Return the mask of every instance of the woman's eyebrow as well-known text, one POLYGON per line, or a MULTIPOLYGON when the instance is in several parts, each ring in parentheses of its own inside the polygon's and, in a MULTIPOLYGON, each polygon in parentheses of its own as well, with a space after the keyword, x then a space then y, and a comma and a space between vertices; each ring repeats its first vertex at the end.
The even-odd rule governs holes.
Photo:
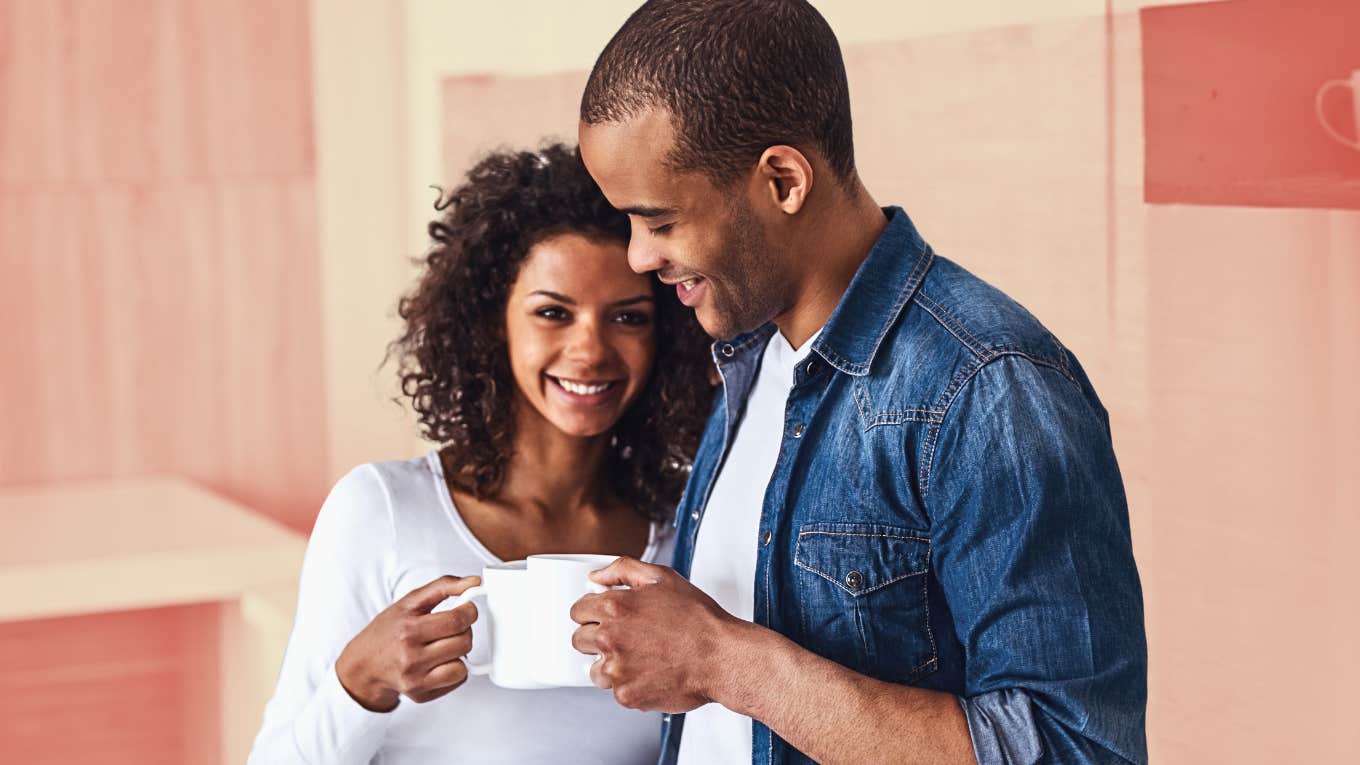
MULTIPOLYGON (((609 304, 613 307, 618 307, 632 305, 645 302, 655 302, 654 297, 648 294, 642 294, 621 300, 609 304)), ((529 293, 530 296, 537 295, 541 295, 562 303, 572 305, 576 305, 576 301, 570 297, 554 292, 546 290, 536 290, 529 293)))
POLYGON ((576 301, 571 298, 561 294, 545 290, 536 290, 529 293, 530 296, 537 295, 542 295, 550 298, 554 300, 568 304, 575 305, 576 301))

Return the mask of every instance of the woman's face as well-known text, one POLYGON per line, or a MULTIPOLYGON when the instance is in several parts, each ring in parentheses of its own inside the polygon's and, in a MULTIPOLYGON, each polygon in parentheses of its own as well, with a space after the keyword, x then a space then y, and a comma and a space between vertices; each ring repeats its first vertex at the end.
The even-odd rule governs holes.
POLYGON ((506 309, 507 347, 521 405, 526 403, 548 422, 567 434, 584 437, 603 434, 613 427, 645 387, 655 357, 655 303, 650 278, 629 269, 625 242, 592 238, 575 232, 552 236, 532 247, 510 291, 506 309))

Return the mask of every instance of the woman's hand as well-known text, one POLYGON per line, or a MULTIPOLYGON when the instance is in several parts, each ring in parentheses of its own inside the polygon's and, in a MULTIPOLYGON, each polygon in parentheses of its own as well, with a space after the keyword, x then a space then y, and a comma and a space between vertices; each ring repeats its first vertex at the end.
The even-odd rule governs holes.
POLYGON ((463 684, 467 678, 467 669, 462 659, 472 648, 471 624, 478 618, 475 605, 468 603, 452 610, 435 613, 430 611, 447 598, 459 595, 480 582, 480 578, 443 576, 409 593, 379 614, 347 644, 336 662, 336 672, 343 687, 360 704, 371 711, 386 712, 396 707, 402 694, 419 704, 441 697, 463 684))

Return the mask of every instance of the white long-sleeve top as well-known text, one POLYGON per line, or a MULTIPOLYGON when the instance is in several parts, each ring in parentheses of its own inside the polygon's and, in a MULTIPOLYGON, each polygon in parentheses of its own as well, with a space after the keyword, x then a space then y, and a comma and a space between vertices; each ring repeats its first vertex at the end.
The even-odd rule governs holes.
MULTIPOLYGON (((394 711, 373 713, 353 700, 339 682, 333 664, 346 644, 380 612, 405 594, 444 574, 475 575, 498 559, 477 540, 460 517, 447 490, 437 452, 413 460, 372 463, 354 469, 337 483, 322 507, 308 545, 301 574, 297 613, 277 684, 249 758, 249 765, 304 763, 311 765, 470 763, 591 763, 630 765, 658 760, 660 716, 618 707, 610 692, 593 688, 506 690, 493 685, 486 676, 475 676, 447 696, 421 705, 403 697, 394 711)), ((643 560, 670 564, 672 542, 668 525, 655 526, 643 560)), ((473 661, 486 659, 485 624, 473 625, 473 661)))

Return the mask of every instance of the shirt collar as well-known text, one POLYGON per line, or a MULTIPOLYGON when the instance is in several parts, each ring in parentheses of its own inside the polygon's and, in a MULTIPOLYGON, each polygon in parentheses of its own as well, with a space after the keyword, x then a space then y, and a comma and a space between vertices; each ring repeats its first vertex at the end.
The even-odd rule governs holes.
MULTIPOLYGON (((920 236, 911 220, 901 207, 883 208, 888 224, 860 266, 828 321, 810 342, 811 349, 839 370, 854 376, 862 376, 868 373, 882 340, 918 287, 933 260, 934 253, 920 236)), ((720 365, 754 350, 763 350, 776 328, 771 321, 758 328, 730 339, 715 342, 712 347, 713 359, 720 365)))
POLYGON ((905 211, 899 207, 883 208, 889 223, 860 266, 834 311, 813 345, 813 349, 834 367, 855 377, 868 374, 883 339, 919 286, 933 260, 934 253, 921 237, 905 211))

